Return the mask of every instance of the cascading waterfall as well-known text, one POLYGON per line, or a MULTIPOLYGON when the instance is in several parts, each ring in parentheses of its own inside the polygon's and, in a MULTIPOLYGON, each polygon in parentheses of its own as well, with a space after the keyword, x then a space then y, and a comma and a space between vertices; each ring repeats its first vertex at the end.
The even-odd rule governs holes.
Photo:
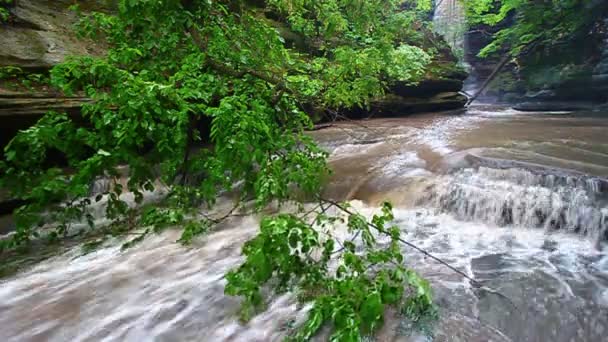
POLYGON ((599 242, 608 240, 608 216, 606 180, 586 177, 535 174, 530 171, 519 169, 498 169, 482 167, 476 169, 468 168, 448 176, 434 185, 426 199, 441 211, 452 213, 458 218, 469 221, 486 222, 500 226, 535 227, 550 230, 563 230, 585 235, 599 242))
POLYGON ((441 35, 442 35, 457 57, 461 60, 463 59, 465 46, 464 41, 466 23, 464 6, 460 2, 460 0, 435 0, 435 8, 433 20, 434 30, 441 35))

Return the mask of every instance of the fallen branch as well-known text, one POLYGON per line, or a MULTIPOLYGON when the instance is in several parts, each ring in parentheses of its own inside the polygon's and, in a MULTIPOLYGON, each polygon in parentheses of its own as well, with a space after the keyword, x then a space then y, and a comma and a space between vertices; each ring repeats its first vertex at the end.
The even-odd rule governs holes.
POLYGON ((511 56, 507 53, 500 61, 489 77, 488 77, 474 95, 470 97, 465 105, 466 108, 473 102, 484 92, 487 87, 495 78, 506 64, 511 60, 511 56))
POLYGON ((217 225, 228 218, 232 216, 236 216, 238 215, 234 214, 235 210, 239 208, 240 204, 240 200, 237 200, 234 205, 226 214, 221 217, 217 218, 214 218, 202 212, 199 212, 199 214, 209 221, 217 225))
MULTIPOLYGON (((399 238, 399 241, 408 246, 416 250, 426 256, 434 260, 447 267, 451 270, 467 279, 476 287, 482 287, 483 285, 462 271, 456 268, 445 261, 437 257, 425 250, 417 246, 416 245, 401 238, 399 238)), ((333 205, 349 215, 354 215, 354 213, 350 210, 337 202, 331 200, 325 199, 320 199, 323 201, 333 205)), ((372 223, 368 223, 371 227, 385 235, 389 235, 388 233, 384 232, 378 227, 372 223)))
MULTIPOLYGON (((403 239, 399 236, 398 240, 405 245, 412 248, 421 253, 426 257, 430 258, 435 261, 446 267, 452 271, 460 275, 469 281, 473 287, 486 291, 486 292, 495 294, 507 300, 516 310, 520 311, 510 298, 503 294, 497 291, 487 287, 462 271, 451 265, 447 262, 412 243, 403 239)), ((320 201, 328 203, 336 207, 349 215, 353 215, 356 214, 339 203, 328 199, 321 198, 320 201)), ((380 229, 379 227, 372 223, 368 222, 368 225, 384 235, 390 236, 390 234, 380 229)))

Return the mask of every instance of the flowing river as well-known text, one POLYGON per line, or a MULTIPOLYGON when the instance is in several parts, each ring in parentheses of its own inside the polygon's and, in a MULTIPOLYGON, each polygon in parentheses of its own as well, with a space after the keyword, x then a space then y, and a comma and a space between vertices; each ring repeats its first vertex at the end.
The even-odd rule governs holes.
MULTIPOLYGON (((388 311, 385 324, 374 338, 378 341, 603 341, 608 335, 608 258, 605 247, 608 236, 608 113, 521 113, 507 108, 476 106, 461 114, 437 113, 400 118, 345 122, 311 133, 320 144, 330 152, 330 164, 335 171, 324 195, 341 200, 349 199, 361 212, 371 214, 384 199, 395 204, 396 223, 403 229, 404 237, 442 258, 485 285, 482 289, 475 288, 463 277, 406 247, 406 263, 432 281, 440 318, 426 329, 415 329, 397 313, 388 311)), ((305 315, 308 306, 298 305, 290 294, 269 299, 268 310, 245 325, 237 322, 238 299, 223 295, 224 273, 241 262, 240 246, 256 233, 258 217, 234 217, 188 248, 175 243, 179 233, 173 230, 150 238, 121 253, 119 241, 110 241, 102 248, 87 254, 77 247, 0 281, 0 337, 6 341, 280 341, 305 315)))

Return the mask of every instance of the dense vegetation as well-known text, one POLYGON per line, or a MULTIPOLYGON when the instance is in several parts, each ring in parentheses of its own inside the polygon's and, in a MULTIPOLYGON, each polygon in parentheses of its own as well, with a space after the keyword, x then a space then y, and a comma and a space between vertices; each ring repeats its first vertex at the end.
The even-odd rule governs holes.
MULTIPOLYGON (((106 215, 120 231, 141 228, 139 237, 126 243, 126 247, 167 226, 184 226, 181 242, 188 243, 222 219, 198 215, 201 208, 210 209, 221 194, 234 194, 236 209, 247 206, 259 212, 273 202, 304 201, 315 203, 313 210, 265 217, 260 224, 260 234, 242 248, 247 261, 227 275, 226 293, 244 297, 242 319, 247 319, 263 308, 262 287, 270 284, 278 291, 290 289, 314 304, 308 319, 293 338, 306 341, 330 320, 334 326, 333 341, 355 341, 381 325, 385 305, 399 305, 410 318, 433 312, 429 284, 404 266, 399 229, 391 226, 391 208, 387 203, 370 221, 343 205, 319 198, 323 178, 328 172, 324 154, 304 132, 312 125, 310 113, 341 108, 366 107, 396 81, 414 83, 421 79, 433 58, 433 50, 421 48, 421 32, 431 0, 270 0, 263 3, 239 0, 119 0, 116 13, 87 13, 77 29, 86 38, 106 41, 109 48, 104 57, 74 56, 50 70, 50 86, 66 94, 84 94, 93 100, 82 108, 82 118, 77 122, 64 113, 49 112, 37 124, 18 134, 8 145, 0 165, 0 187, 9 191, 12 197, 27 203, 14 212, 17 228, 11 239, 1 241, 0 251, 24 248, 40 237, 54 241, 70 233, 72 223, 82 220, 93 228, 95 219, 88 208, 95 202, 105 203, 106 215), (109 191, 90 197, 90 185, 102 178, 124 178, 128 179, 126 186, 116 181, 109 191), (151 207, 143 207, 148 192, 161 189, 167 192, 161 203, 151 207), (331 228, 344 223, 356 239, 340 242, 331 228), (279 28, 296 36, 301 42, 286 42, 279 28), (138 206, 129 206, 123 195, 128 189, 138 206), (342 214, 329 215, 329 207, 339 208, 342 214), (388 243, 379 244, 377 239, 388 239, 388 243)), ((508 44, 516 55, 529 43, 549 40, 554 31, 534 31, 553 22, 560 31, 576 30, 577 17, 565 21, 535 12, 543 8, 524 1, 510 0, 497 5, 495 1, 467 1, 470 17, 489 24, 500 22, 515 9, 523 14, 521 23, 502 31, 484 53, 493 51, 501 44, 508 44)), ((8 12, 0 5, 0 19, 8 20, 8 12)))
POLYGON ((264 306, 259 288, 270 282, 280 290, 297 288, 303 299, 316 302, 297 339, 308 339, 327 321, 334 322, 334 340, 355 341, 381 324, 384 305, 404 304, 409 315, 419 315, 432 309, 429 285, 404 266, 398 242, 400 230, 388 224, 392 218, 389 205, 370 222, 353 211, 346 215, 348 230, 363 240, 364 252, 355 249, 355 241, 341 241, 333 237, 331 226, 343 217, 328 215, 328 203, 317 198, 326 169, 325 154, 303 132, 313 123, 305 111, 365 106, 383 94, 393 81, 417 82, 433 57, 415 44, 420 34, 413 27, 420 27, 419 11, 428 10, 428 1, 412 2, 409 11, 400 11, 401 1, 309 1, 271 0, 264 8, 242 1, 182 1, 119 0, 116 13, 94 13, 86 15, 77 28, 84 37, 106 41, 109 47, 105 57, 75 56, 50 70, 50 85, 66 94, 85 94, 93 100, 82 108, 82 117, 77 123, 65 113, 48 113, 35 125, 17 135, 6 148, 0 186, 27 204, 14 211, 17 228, 11 239, 2 241, 2 250, 28 247, 34 238, 56 240, 73 233, 72 224, 81 220, 95 226, 95 219, 88 208, 95 202, 106 203, 106 216, 123 231, 143 226, 138 237, 124 245, 128 248, 149 233, 171 226, 184 226, 181 241, 186 244, 221 220, 196 214, 203 208, 211 208, 222 192, 236 193, 235 207, 248 205, 259 211, 272 202, 280 203, 305 198, 319 203, 320 211, 306 215, 301 212, 267 217, 261 221, 260 234, 242 249, 248 260, 228 275, 227 293, 244 297, 242 316, 246 319, 264 306), (262 14, 269 10, 279 23, 304 39, 304 46, 289 48, 272 22, 262 14), (130 206, 123 195, 128 189, 140 205, 146 200, 146 191, 166 190, 167 196, 154 207, 130 206), (116 181, 108 192, 90 197, 90 185, 101 178, 121 178, 129 179, 126 186, 116 181), (381 247, 375 240, 383 235, 392 240, 388 247, 381 247), (127 175, 119 174, 126 165, 127 175))
POLYGON ((495 26, 509 19, 514 18, 495 34, 493 41, 480 52, 483 57, 492 53, 506 50, 515 57, 532 49, 550 48, 582 35, 588 34, 597 21, 604 13, 596 7, 601 7, 601 1, 593 0, 562 0, 540 1, 514 0, 479 0, 475 1, 464 1, 468 20, 470 25, 481 24, 495 26))
POLYGON ((467 13, 467 20, 471 26, 486 36, 481 38, 490 42, 479 52, 482 57, 506 56, 514 62, 506 71, 500 74, 494 84, 495 88, 513 91, 538 90, 557 86, 561 83, 576 80, 581 84, 590 82, 593 69, 601 57, 604 45, 603 38, 607 29, 604 19, 608 13, 608 2, 600 0, 563 0, 541 1, 507 0, 495 1, 490 0, 464 1, 467 13))
MULTIPOLYGON (((94 100, 81 109, 86 124, 76 124, 64 113, 49 113, 36 125, 18 135, 7 148, 3 171, 3 186, 11 191, 13 196, 30 203, 16 212, 18 230, 11 244, 24 244, 37 232, 32 228, 41 222, 68 222, 84 214, 90 184, 100 177, 117 176, 116 166, 128 165, 129 190, 135 193, 138 201, 143 200, 142 190, 151 190, 158 178, 170 186, 172 197, 184 208, 200 202, 213 203, 219 191, 229 190, 240 180, 243 199, 254 198, 259 209, 272 200, 287 200, 293 192, 289 186, 295 186, 307 193, 316 193, 325 167, 323 153, 301 132, 312 123, 303 108, 364 106, 382 93, 392 80, 417 81, 431 57, 419 48, 407 43, 414 33, 403 29, 416 20, 416 12, 397 12, 400 1, 331 1, 322 3, 303 1, 272 1, 268 4, 296 31, 308 38, 313 54, 286 48, 280 35, 255 8, 240 1, 121 1, 116 15, 93 13, 82 21, 79 29, 85 36, 107 40, 111 47, 105 57, 75 56, 51 70, 50 84, 68 94, 82 92, 94 100), (197 128, 210 121, 210 148, 193 150, 194 144, 203 138, 197 128), (67 165, 48 165, 48 153, 60 154, 67 165), (188 176, 197 175, 200 184, 189 184, 188 176)), ((108 216, 114 218, 127 214, 128 208, 118 197, 124 189, 118 185, 109 195, 108 216)))

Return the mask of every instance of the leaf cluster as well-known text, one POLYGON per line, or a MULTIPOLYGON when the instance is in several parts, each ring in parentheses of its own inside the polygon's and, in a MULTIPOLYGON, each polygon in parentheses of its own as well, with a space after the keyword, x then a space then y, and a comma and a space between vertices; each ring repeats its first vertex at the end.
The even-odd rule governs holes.
MULTIPOLYGON (((415 27, 422 24, 415 10, 401 10, 404 1, 380 1, 326 0, 322 1, 294 0, 270 0, 269 5, 283 15, 290 28, 306 37, 311 48, 318 51, 315 58, 307 65, 304 74, 290 76, 291 84, 295 87, 302 87, 300 92, 305 94, 308 98, 318 98, 321 105, 335 108, 364 107, 369 105, 370 101, 382 97, 386 88, 396 81, 414 83, 421 80, 426 66, 430 63, 432 56, 419 47, 421 39, 415 27)), ((416 8, 423 10, 427 8, 428 1, 408 1, 416 4, 416 8)))
POLYGON ((11 66, 0 67, 0 82, 6 83, 6 87, 10 87, 14 85, 19 85, 30 91, 34 90, 35 87, 40 86, 45 86, 49 83, 48 75, 37 73, 27 72, 19 67, 11 66))
POLYGON ((0 0, 0 24, 7 22, 10 17, 9 6, 13 5, 13 0, 0 0))
POLYGON ((354 213, 345 218, 327 215, 324 207, 311 221, 306 215, 284 214, 265 218, 261 224, 260 234, 245 244, 242 251, 247 260, 238 268, 228 273, 225 293, 243 297, 242 318, 247 320, 260 309, 265 307, 261 289, 267 285, 280 292, 290 288, 298 289, 301 301, 312 301, 313 305, 306 320, 291 338, 298 341, 305 341, 315 335, 325 323, 331 323, 333 330, 330 341, 359 341, 382 325, 385 308, 389 305, 399 307, 409 317, 416 319, 432 311, 432 296, 429 283, 404 266, 404 258, 399 244, 400 234, 399 227, 389 225, 393 218, 391 205, 384 204, 381 215, 376 215, 369 221, 360 214, 354 213), (352 238, 347 240, 338 239, 333 235, 336 223, 345 223, 352 238))

